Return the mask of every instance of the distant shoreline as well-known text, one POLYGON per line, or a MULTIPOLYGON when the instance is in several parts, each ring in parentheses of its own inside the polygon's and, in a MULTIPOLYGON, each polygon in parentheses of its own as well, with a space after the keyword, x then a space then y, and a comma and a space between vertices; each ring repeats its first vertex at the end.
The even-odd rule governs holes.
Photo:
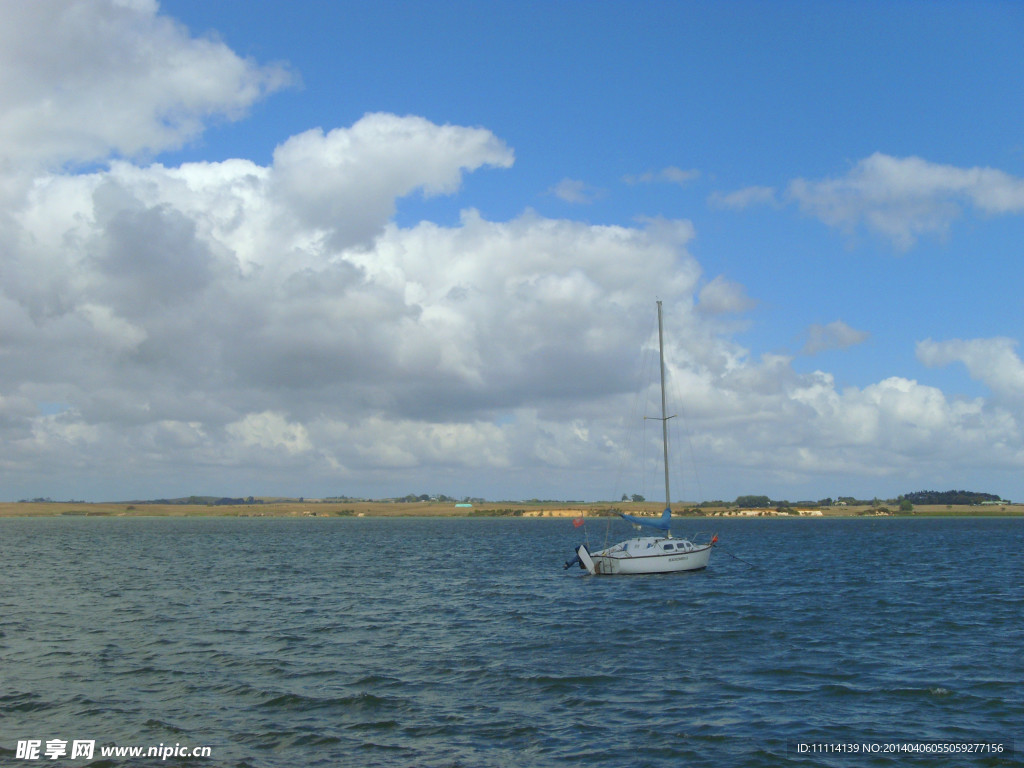
MULTIPOLYGON (((310 501, 287 500, 232 505, 190 504, 39 502, 0 502, 0 518, 53 517, 261 517, 287 518, 308 517, 480 517, 583 518, 594 519, 614 517, 616 511, 657 516, 664 505, 650 502, 628 503, 491 502, 465 507, 440 502, 310 501)), ((1015 504, 970 506, 950 505, 920 505, 910 512, 867 506, 802 509, 801 513, 779 514, 774 509, 754 510, 738 510, 730 508, 706 508, 693 513, 694 504, 681 503, 673 506, 673 516, 684 519, 805 519, 951 516, 956 517, 1024 517, 1024 505, 1015 504)))

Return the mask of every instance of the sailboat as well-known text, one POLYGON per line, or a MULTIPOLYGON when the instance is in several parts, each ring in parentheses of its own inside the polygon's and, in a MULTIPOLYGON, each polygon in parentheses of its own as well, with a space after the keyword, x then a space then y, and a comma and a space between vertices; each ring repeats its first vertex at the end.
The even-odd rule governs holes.
POLYGON ((673 537, 671 531, 671 508, 670 497, 667 423, 669 419, 666 410, 664 349, 662 315, 662 301, 657 302, 661 390, 661 414, 663 445, 665 500, 665 508, 659 518, 649 518, 619 513, 622 518, 635 525, 661 530, 662 535, 637 537, 620 542, 610 547, 591 552, 585 543, 576 548, 576 557, 565 565, 566 569, 576 563, 592 575, 622 575, 667 573, 681 571, 700 570, 708 566, 712 548, 717 541, 717 535, 705 543, 697 543, 689 539, 673 537))

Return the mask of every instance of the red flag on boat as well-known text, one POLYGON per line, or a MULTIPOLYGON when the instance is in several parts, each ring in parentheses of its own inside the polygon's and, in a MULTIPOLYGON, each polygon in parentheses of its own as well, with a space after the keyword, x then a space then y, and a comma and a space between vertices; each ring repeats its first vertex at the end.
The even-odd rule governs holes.
POLYGON ((717 534, 715 534, 712 539, 711 542, 711 544, 715 544, 718 540, 717 534))
POLYGON ((578 528, 584 524, 584 519, 581 515, 573 520, 573 527, 578 528))

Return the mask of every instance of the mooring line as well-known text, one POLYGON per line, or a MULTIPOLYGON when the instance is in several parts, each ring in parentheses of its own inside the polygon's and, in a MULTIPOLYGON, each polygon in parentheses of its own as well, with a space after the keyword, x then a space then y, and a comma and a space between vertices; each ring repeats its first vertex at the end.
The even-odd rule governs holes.
POLYGON ((758 566, 735 555, 721 548, 716 546, 716 549, 720 549, 723 553, 737 560, 746 564, 750 567, 756 569, 758 566))

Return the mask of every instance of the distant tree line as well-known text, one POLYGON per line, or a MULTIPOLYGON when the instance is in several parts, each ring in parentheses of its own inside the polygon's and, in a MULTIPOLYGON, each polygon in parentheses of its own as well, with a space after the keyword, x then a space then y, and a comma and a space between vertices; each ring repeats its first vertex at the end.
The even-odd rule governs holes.
POLYGON ((994 494, 959 490, 953 490, 942 492, 928 490, 910 493, 900 497, 901 500, 905 500, 915 505, 975 505, 984 502, 998 502, 1002 500, 1000 496, 994 494))
POLYGON ((48 497, 38 497, 31 499, 20 499, 18 503, 59 503, 82 504, 88 503, 86 501, 80 500, 69 499, 65 501, 55 501, 48 497))
POLYGON ((417 495, 413 494, 409 494, 394 500, 398 502, 406 502, 410 503, 415 502, 428 502, 432 501, 437 502, 453 502, 457 501, 453 498, 443 494, 427 495, 429 494, 421 494, 417 495))
MULTIPOLYGON (((899 496, 887 502, 906 509, 908 505, 976 505, 985 502, 999 502, 1003 500, 997 495, 988 493, 952 490, 943 492, 931 491, 920 491, 899 496)), ((766 495, 746 495, 737 497, 734 503, 720 502, 704 502, 699 506, 734 506, 744 508, 766 508, 770 507, 785 508, 795 505, 786 500, 772 500, 766 495)), ((796 506, 827 507, 835 505, 880 507, 883 502, 879 498, 867 499, 859 499, 849 496, 839 496, 835 499, 830 497, 814 501, 800 501, 795 503, 796 506)))
POLYGON ((164 505, 200 505, 213 506, 226 505, 263 504, 263 499, 257 499, 252 496, 246 497, 229 497, 197 496, 193 496, 171 499, 157 499, 149 501, 138 501, 134 503, 164 505))
POLYGON ((766 507, 770 507, 772 504, 770 497, 761 495, 746 495, 737 497, 735 504, 740 507, 759 508, 766 507))

